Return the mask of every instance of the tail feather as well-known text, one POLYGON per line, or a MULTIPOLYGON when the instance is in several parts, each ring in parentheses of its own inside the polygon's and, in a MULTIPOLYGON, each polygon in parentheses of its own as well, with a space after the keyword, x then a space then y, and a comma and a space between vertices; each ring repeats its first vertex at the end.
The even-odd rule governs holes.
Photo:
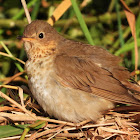
POLYGON ((129 89, 135 92, 136 92, 140 93, 140 85, 136 84, 138 83, 133 84, 135 83, 125 82, 121 81, 121 83, 129 89))

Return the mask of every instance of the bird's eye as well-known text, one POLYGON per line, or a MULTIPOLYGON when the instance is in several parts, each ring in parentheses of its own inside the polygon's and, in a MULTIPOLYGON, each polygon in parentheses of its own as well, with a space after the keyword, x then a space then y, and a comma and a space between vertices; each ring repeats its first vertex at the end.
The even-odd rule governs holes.
POLYGON ((42 33, 40 33, 38 37, 41 39, 44 38, 44 34, 42 33))

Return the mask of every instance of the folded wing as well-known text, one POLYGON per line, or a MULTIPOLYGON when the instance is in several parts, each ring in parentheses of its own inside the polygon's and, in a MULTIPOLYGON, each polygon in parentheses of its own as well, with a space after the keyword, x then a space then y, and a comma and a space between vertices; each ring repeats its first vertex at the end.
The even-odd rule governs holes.
POLYGON ((97 47, 93 46, 87 45, 80 47, 80 43, 79 46, 79 52, 77 46, 73 46, 71 47, 72 51, 69 55, 65 50, 67 49, 60 49, 62 53, 60 55, 56 56, 55 63, 55 67, 56 73, 60 80, 63 85, 70 87, 75 89, 82 90, 88 93, 92 93, 96 96, 97 96, 116 102, 129 104, 136 105, 140 105, 140 101, 133 97, 133 96, 125 85, 125 83, 128 84, 129 72, 124 68, 118 65, 119 61, 118 57, 114 56, 110 54, 105 50, 101 48, 102 54, 97 55, 98 51, 96 52, 97 47), (92 50, 89 53, 85 51, 86 46, 87 47, 92 50))

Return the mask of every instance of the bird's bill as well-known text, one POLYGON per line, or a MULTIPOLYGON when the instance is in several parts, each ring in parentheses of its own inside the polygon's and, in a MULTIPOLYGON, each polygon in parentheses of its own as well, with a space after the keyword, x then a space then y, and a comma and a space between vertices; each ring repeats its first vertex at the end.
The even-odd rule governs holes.
POLYGON ((25 41, 32 41, 37 39, 25 37, 22 37, 22 40, 25 41))
POLYGON ((29 41, 36 40, 35 38, 27 37, 21 36, 17 36, 17 40, 18 39, 25 41, 29 41))

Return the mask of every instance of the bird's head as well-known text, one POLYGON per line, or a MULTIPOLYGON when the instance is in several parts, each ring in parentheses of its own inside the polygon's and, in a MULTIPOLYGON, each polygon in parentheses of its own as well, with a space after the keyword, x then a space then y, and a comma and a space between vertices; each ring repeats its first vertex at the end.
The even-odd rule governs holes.
POLYGON ((25 51, 26 51, 28 58, 32 58, 43 57, 54 54, 57 48, 57 45, 61 38, 62 38, 53 27, 46 22, 41 20, 37 20, 30 23, 30 24, 26 26, 23 34, 22 39, 24 42, 25 51))

